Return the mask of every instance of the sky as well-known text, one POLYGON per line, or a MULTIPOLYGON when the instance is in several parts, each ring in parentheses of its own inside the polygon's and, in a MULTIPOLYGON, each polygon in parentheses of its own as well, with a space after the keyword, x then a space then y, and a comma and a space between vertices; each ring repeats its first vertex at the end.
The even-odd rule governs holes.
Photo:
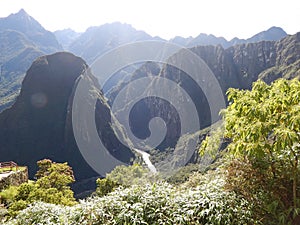
POLYGON ((300 0, 294 0, 205 0, 140 0, 42 0, 0 0, 0 17, 5 17, 12 13, 16 13, 22 8, 34 18, 40 22, 42 26, 51 31, 69 28, 81 33, 91 26, 99 26, 103 24, 119 21, 120 22, 130 24, 135 28, 139 30, 143 30, 153 36, 158 36, 167 39, 177 36, 181 36, 186 37, 191 36, 195 37, 201 33, 212 34, 218 36, 222 36, 229 40, 235 37, 242 38, 248 38, 259 32, 274 26, 282 27, 289 34, 293 34, 300 31, 300 0))

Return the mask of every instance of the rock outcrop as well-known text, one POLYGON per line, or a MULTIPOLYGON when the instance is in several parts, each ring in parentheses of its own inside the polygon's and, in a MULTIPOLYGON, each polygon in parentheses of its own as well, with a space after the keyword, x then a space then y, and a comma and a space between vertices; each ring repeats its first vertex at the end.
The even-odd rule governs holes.
MULTIPOLYGON (((79 181, 93 177, 99 176, 84 160, 77 146, 72 127, 72 101, 76 84, 83 75, 88 66, 81 58, 77 57, 70 53, 60 52, 52 55, 42 56, 35 61, 27 72, 22 84, 21 92, 13 106, 0 114, 0 161, 7 161, 12 160, 21 165, 28 165, 30 179, 33 178, 37 169, 36 162, 41 159, 48 158, 57 162, 68 162, 73 168, 76 180, 79 181)), ((120 160, 129 163, 130 159, 134 157, 133 153, 119 142, 117 140, 111 127, 110 108, 105 102, 104 98, 100 98, 97 103, 95 118, 98 127, 99 137, 105 140, 104 143, 108 150, 113 150, 112 154, 120 160)))
MULTIPOLYGON (((6 172, 9 173, 8 175, 2 178, 0 178, 0 191, 10 186, 18 186, 28 181, 28 171, 27 167, 22 167, 22 168, 16 171, 6 172)), ((1 200, 0 202, 1 204, 1 200)))

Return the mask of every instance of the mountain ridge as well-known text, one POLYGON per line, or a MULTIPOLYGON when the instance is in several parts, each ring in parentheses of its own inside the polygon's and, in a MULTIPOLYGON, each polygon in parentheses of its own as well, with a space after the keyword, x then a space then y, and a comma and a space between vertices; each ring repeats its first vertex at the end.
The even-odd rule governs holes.
POLYGON ((220 45, 224 48, 228 48, 235 45, 247 43, 253 43, 263 41, 276 41, 281 39, 287 36, 287 34, 282 28, 274 26, 273 26, 268 29, 260 32, 246 39, 241 39, 236 37, 230 40, 228 40, 221 36, 219 37, 214 36, 216 35, 210 34, 200 33, 199 35, 194 38, 192 37, 185 38, 178 36, 168 40, 172 43, 178 44, 187 47, 194 47, 198 45, 220 45))
MULTIPOLYGON (((86 32, 79 34, 71 30, 63 30, 52 33, 43 28, 41 24, 28 14, 22 8, 19 12, 11 14, 7 17, 0 19, 0 53, 1 80, 0 85, 0 112, 11 105, 14 101, 20 90, 22 81, 26 71, 34 60, 41 55, 50 54, 64 49, 84 58, 90 64, 99 56, 105 52, 110 50, 120 45, 136 41, 151 40, 158 40, 166 41, 158 37, 153 37, 145 32, 137 30, 128 24, 123 24, 119 22, 89 28, 86 32), (15 40, 10 42, 6 39, 15 40), (13 67, 13 65, 23 65, 13 67)), ((234 39, 231 44, 225 39, 221 37, 220 38, 202 33, 195 38, 190 37, 188 38, 178 37, 169 41, 173 43, 188 47, 194 47, 198 45, 217 45, 219 44, 229 46, 233 44, 248 41, 246 40, 234 39)), ((280 28, 273 27, 257 36, 260 40, 267 36, 268 31, 274 34, 274 29, 280 31, 280 28)), ((282 36, 285 32, 281 29, 282 36)))
POLYGON ((23 9, 22 8, 19 12, 11 14, 7 17, 4 18, 0 18, 0 30, 15 30, 20 32, 24 34, 32 41, 36 43, 41 50, 47 52, 45 53, 49 53, 54 50, 60 49, 62 50, 60 45, 52 32, 48 31, 44 28, 42 26, 39 22, 32 17, 23 9))
POLYGON ((53 53, 62 50, 62 48, 52 33, 46 30, 33 18, 22 9, 18 12, 14 14, 10 14, 8 17, 0 18, 0 65, 1 69, 0 86, 0 111, 12 105, 20 91, 21 83, 24 77, 26 71, 34 60, 41 55, 53 53))

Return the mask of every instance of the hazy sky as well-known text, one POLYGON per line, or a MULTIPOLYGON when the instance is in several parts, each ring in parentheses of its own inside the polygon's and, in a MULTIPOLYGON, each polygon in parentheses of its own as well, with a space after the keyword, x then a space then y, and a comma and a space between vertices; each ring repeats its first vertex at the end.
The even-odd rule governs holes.
POLYGON ((247 38, 255 34, 272 26, 281 26, 288 34, 293 34, 300 31, 300 0, 251 0, 184 0, 183 1, 173 0, 97 0, 0 0, 0 17, 5 17, 12 13, 15 13, 22 8, 42 24, 47 30, 54 31, 58 29, 71 28, 77 31, 84 31, 90 26, 96 26, 117 21, 130 24, 137 29, 145 31, 153 36, 159 36, 168 39, 177 35, 186 37, 191 36, 196 36, 200 33, 212 34, 230 39, 236 36, 240 38, 247 38))

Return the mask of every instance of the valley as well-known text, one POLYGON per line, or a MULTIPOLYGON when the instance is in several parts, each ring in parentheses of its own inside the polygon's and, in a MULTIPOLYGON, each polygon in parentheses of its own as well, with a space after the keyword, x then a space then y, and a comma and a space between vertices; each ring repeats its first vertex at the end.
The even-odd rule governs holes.
POLYGON ((234 38, 230 40, 202 33, 195 37, 186 38, 178 36, 168 40, 152 36, 127 24, 117 22, 91 27, 81 34, 69 29, 50 32, 23 9, 0 20, 0 162, 11 161, 28 167, 29 181, 7 190, 0 190, 0 204, 2 199, 7 209, 3 209, 3 220, 10 224, 21 224, 25 221, 32 221, 27 224, 46 224, 43 212, 50 211, 52 221, 64 221, 60 224, 80 224, 75 218, 81 218, 84 224, 269 224, 276 224, 277 214, 284 218, 282 224, 298 224, 299 194, 299 123, 300 33, 288 34, 280 27, 272 27, 245 39, 234 38), (134 47, 134 43, 143 43, 145 48, 131 52, 122 51, 134 47), (119 68, 105 80, 101 80, 110 68, 119 68), (152 43, 161 43, 161 50, 151 49, 152 43), (100 61, 116 50, 110 61, 100 61), (34 222, 35 213, 40 210, 41 216, 34 222), (149 61, 148 53, 156 53, 149 61), (130 62, 120 69, 123 62, 130 62), (58 218, 52 215, 57 211, 58 218), (79 203, 76 198, 83 198, 79 203))

